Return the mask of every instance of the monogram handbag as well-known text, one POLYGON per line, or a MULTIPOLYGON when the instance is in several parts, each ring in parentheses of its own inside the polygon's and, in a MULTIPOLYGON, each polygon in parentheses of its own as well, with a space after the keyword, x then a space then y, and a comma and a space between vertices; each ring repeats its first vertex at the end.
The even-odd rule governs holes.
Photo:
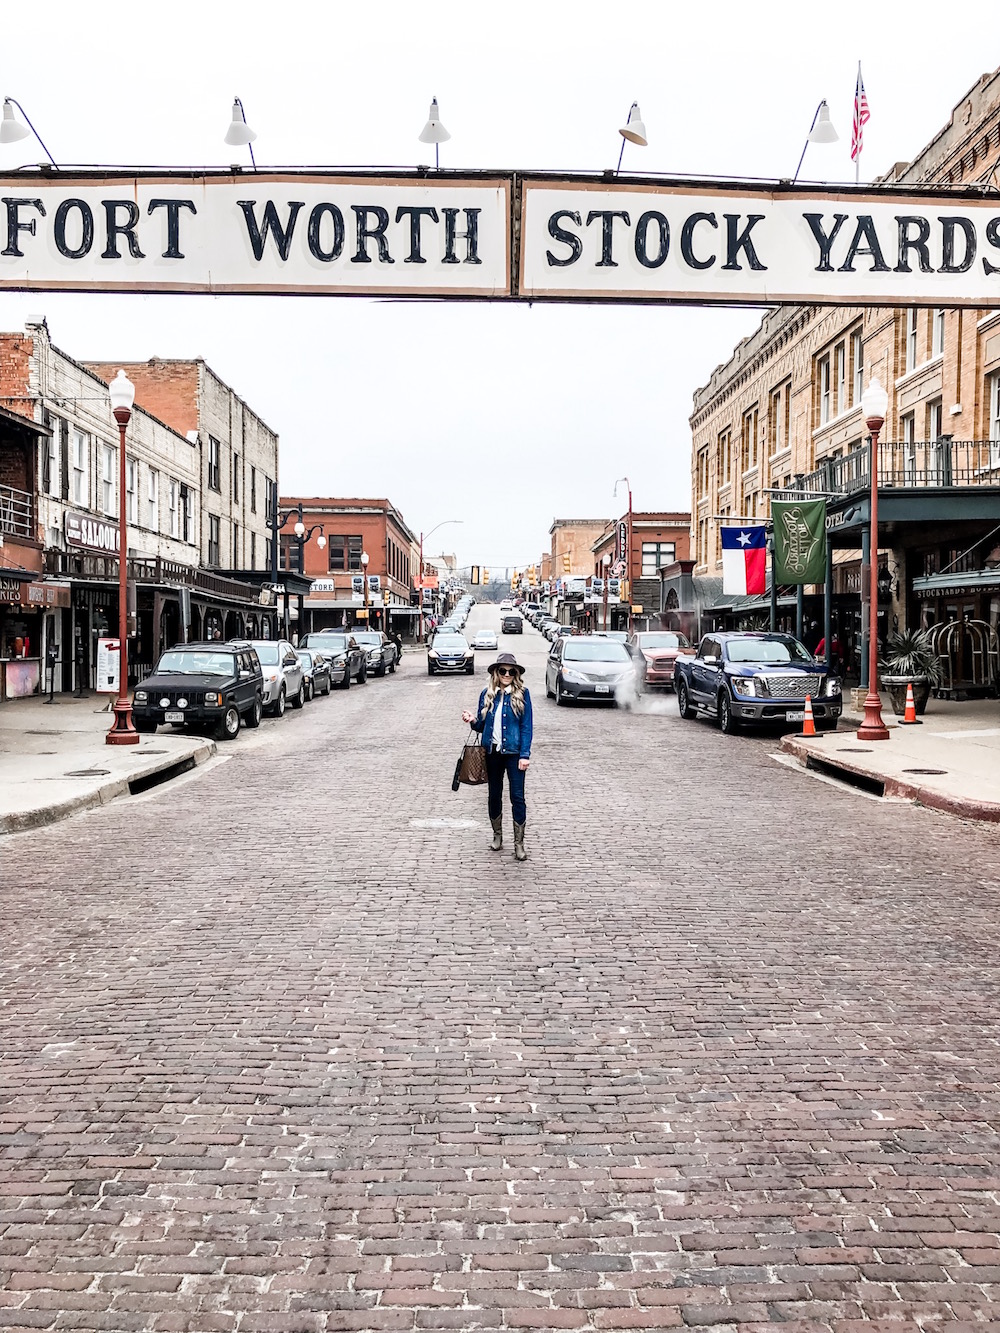
POLYGON ((460 785, 481 785, 487 782, 486 755, 479 735, 473 731, 473 739, 463 747, 463 751, 457 762, 451 788, 457 792, 460 785))

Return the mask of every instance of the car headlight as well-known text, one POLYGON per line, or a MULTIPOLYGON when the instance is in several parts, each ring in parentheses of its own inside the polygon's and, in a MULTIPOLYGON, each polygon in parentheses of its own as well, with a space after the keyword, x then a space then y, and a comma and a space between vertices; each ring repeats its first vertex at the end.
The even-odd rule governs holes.
POLYGON ((147 692, 144 690, 136 690, 133 696, 134 702, 140 702, 145 703, 147 700, 147 692))
POLYGON ((842 690, 840 679, 835 676, 831 676, 827 678, 825 693, 829 696, 841 694, 842 690))
POLYGON ((206 706, 221 706, 222 702, 222 695, 216 692, 207 692, 204 696, 204 702, 206 706))
POLYGON ((435 659, 436 661, 439 655, 437 651, 438 650, 430 649, 428 653, 429 658, 435 659))
POLYGON ((586 683, 586 678, 581 672, 563 667, 562 671, 563 679, 576 683, 586 683))
POLYGON ((159 706, 162 708, 168 708, 170 705, 170 701, 168 697, 164 697, 159 700, 159 706))
POLYGON ((185 709, 188 705, 188 701, 186 697, 177 698, 176 705, 179 709, 185 709))
POLYGON ((270 671, 264 675, 264 678, 267 682, 272 683, 276 681, 278 677, 278 671, 270 671))
POLYGON ((757 693, 754 679, 747 677, 733 677, 731 681, 732 686, 735 693, 744 696, 756 696, 757 693))
POLYGON ((346 654, 339 654, 334 660, 335 664, 339 666, 345 664, 347 660, 346 654))

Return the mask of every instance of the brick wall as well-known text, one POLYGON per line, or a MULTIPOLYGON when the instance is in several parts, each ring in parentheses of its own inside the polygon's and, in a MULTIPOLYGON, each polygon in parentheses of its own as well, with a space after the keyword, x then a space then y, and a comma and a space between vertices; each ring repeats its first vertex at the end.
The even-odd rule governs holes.
POLYGON ((33 338, 24 334, 6 333, 0 335, 0 404, 19 415, 31 418, 32 404, 28 402, 30 361, 34 344, 33 338))
POLYGON ((122 367, 136 388, 135 403, 183 435, 199 429, 199 367, 196 361, 161 361, 155 358, 146 363, 103 363, 84 362, 85 367, 109 384, 122 367))

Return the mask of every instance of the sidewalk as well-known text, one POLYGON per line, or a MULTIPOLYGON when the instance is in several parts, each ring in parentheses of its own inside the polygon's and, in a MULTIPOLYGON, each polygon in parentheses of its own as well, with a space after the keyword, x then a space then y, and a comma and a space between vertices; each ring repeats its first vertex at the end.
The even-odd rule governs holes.
POLYGON ((127 792, 139 790, 204 762, 216 753, 216 744, 208 739, 163 728, 152 736, 144 735, 137 746, 110 746, 104 741, 111 722, 106 696, 94 694, 81 698, 57 694, 51 706, 44 697, 9 700, 0 706, 0 836, 53 822, 77 811, 110 801, 127 792))
POLYGON ((863 716, 845 712, 838 731, 812 739, 785 735, 780 748, 805 767, 851 783, 876 794, 909 800, 970 819, 1000 822, 1000 701, 991 698, 961 702, 930 699, 920 725, 901 725, 883 693, 883 718, 891 733, 888 741, 861 743, 855 734, 863 716))

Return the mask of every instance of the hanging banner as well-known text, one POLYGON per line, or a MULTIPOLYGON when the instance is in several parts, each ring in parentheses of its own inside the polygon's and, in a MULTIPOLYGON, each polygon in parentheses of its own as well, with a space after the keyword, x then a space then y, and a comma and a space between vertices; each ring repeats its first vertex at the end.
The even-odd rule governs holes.
POLYGON ((824 582, 826 567, 826 500, 805 501, 772 501, 771 509, 774 533, 774 561, 775 579, 778 584, 819 584, 824 582))

